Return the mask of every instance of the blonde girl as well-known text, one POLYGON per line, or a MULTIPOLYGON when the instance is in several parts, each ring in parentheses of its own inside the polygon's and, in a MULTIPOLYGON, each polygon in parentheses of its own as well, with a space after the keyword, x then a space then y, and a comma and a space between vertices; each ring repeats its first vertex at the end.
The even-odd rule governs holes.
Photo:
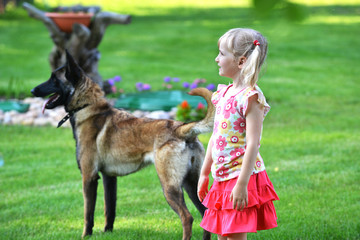
POLYGON ((218 40, 219 53, 215 60, 219 67, 219 75, 233 79, 232 85, 218 85, 218 90, 212 95, 212 101, 216 108, 213 133, 209 142, 198 185, 198 197, 207 208, 201 225, 205 230, 217 234, 219 240, 247 239, 247 233, 277 227, 277 219, 273 201, 279 199, 267 175, 262 157, 259 152, 263 121, 270 108, 260 88, 256 85, 261 67, 265 60, 267 53, 267 41, 259 32, 249 29, 236 28, 228 31, 218 40), (212 187, 208 190, 210 170, 214 179, 212 187))

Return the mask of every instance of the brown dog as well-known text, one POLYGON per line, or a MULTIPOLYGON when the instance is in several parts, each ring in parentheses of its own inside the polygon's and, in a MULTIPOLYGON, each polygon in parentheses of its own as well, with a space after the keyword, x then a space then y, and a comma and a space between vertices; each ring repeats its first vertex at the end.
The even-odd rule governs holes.
MULTIPOLYGON (((102 172, 105 195, 105 231, 112 231, 115 218, 117 182, 117 176, 123 176, 137 171, 149 164, 154 163, 163 189, 164 196, 171 207, 180 217, 183 227, 183 239, 191 239, 193 218, 186 207, 182 187, 186 190, 190 198, 203 216, 205 208, 197 198, 197 184, 200 170, 204 156, 204 149, 197 137, 198 134, 211 131, 213 123, 214 107, 210 100, 212 92, 203 88, 194 89, 190 94, 204 97, 208 104, 208 110, 206 116, 202 121, 185 124, 181 122, 169 120, 157 120, 145 118, 137 118, 125 111, 113 108, 106 100, 102 91, 99 86, 86 76, 71 56, 67 52, 67 63, 62 67, 54 71, 48 81, 34 88, 32 92, 35 96, 44 97, 53 94, 43 107, 50 109, 63 104, 68 114, 58 125, 70 118, 76 143, 76 153, 78 165, 82 173, 84 204, 84 224, 83 236, 91 235, 94 222, 94 214, 97 191, 97 186, 99 177, 98 173, 102 172)), ((202 239, 210 239, 210 233, 205 231, 202 239)))

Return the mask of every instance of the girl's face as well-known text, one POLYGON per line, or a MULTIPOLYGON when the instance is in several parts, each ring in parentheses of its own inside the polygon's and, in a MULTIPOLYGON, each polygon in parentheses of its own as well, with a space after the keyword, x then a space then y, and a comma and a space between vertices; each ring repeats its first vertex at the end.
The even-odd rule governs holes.
POLYGON ((234 56, 225 46, 225 45, 224 41, 221 41, 219 47, 219 53, 215 60, 219 67, 219 75, 221 76, 228 77, 234 79, 238 77, 241 69, 234 56))

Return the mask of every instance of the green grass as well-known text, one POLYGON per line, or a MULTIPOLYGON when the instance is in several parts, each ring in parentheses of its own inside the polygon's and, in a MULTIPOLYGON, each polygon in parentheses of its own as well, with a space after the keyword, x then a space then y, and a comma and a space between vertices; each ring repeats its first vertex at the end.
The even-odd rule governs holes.
MULTIPOLYGON (((100 74, 105 78, 122 75, 122 86, 127 92, 134 91, 134 84, 138 81, 151 83, 155 89, 160 89, 164 76, 180 77, 185 82, 201 77, 212 83, 227 83, 228 79, 219 78, 214 60, 217 53, 217 38, 231 27, 250 27, 261 31, 269 40, 269 52, 266 71, 259 84, 267 97, 272 108, 265 121, 261 150, 268 172, 281 200, 275 203, 279 220, 279 228, 248 235, 250 239, 360 239, 360 173, 358 147, 360 140, 359 121, 360 117, 359 82, 360 43, 358 39, 360 31, 360 5, 353 1, 332 1, 332 6, 320 0, 307 5, 308 17, 304 22, 288 23, 283 17, 281 10, 276 10, 267 18, 257 18, 248 6, 230 0, 223 3, 210 1, 209 8, 193 1, 166 3, 159 0, 153 4, 159 8, 151 8, 152 2, 139 0, 119 6, 107 5, 103 8, 133 15, 133 22, 127 26, 114 25, 109 27, 99 49, 102 55, 99 65, 100 74)), ((75 145, 70 129, 38 128, 0 125, 0 148, 6 163, 0 169, 0 237, 6 239, 79 239, 82 231, 83 213, 80 172, 77 168, 75 157, 75 145)), ((102 186, 99 187, 93 239, 180 239, 182 233, 180 221, 165 201, 154 168, 150 167, 138 173, 119 179, 117 215, 114 232, 108 235, 101 232, 104 223, 102 186)), ((28 96, 31 88, 48 78, 50 69, 47 60, 52 44, 42 23, 30 18, 20 9, 0 17, 0 96, 28 96)), ((187 198, 189 209, 195 217, 194 228, 194 239, 201 239, 200 216, 187 198)), ((200 137, 205 146, 209 135, 200 137)))

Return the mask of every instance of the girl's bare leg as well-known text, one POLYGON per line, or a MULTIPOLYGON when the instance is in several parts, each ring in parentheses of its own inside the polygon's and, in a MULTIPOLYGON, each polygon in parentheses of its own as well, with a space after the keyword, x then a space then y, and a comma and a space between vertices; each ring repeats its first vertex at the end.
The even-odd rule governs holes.
POLYGON ((237 234, 232 234, 227 237, 227 240, 247 240, 247 233, 235 233, 237 234))
POLYGON ((228 238, 224 236, 220 235, 216 235, 218 236, 218 240, 228 240, 228 238))

